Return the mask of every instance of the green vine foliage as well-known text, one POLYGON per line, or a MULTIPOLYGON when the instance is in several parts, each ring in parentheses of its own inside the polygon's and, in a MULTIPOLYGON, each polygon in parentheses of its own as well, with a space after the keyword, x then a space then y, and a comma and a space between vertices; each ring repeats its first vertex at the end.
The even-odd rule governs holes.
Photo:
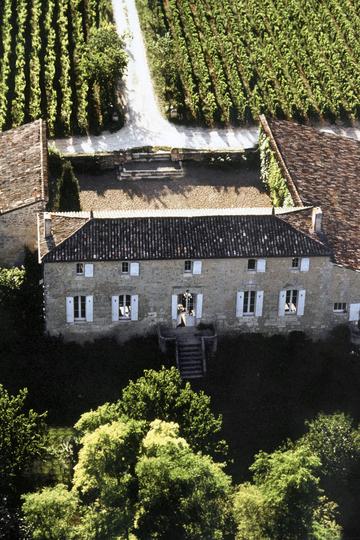
POLYGON ((271 148, 269 139, 265 133, 261 130, 259 138, 260 163, 261 169, 261 178, 263 182, 268 188, 271 200, 274 207, 293 207, 294 205, 292 198, 275 155, 271 148))

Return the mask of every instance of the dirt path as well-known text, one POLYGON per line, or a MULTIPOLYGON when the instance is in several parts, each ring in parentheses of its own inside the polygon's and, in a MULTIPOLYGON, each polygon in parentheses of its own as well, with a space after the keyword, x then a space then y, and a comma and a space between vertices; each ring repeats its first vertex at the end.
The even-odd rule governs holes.
MULTIPOLYGON (((114 133, 104 132, 99 136, 72 137, 67 139, 56 139, 55 144, 62 153, 110 151, 142 146, 166 146, 195 149, 213 149, 224 150, 236 148, 251 148, 256 145, 258 136, 258 127, 244 128, 212 129, 208 128, 191 128, 172 124, 161 115, 152 82, 146 55, 146 51, 137 11, 134 0, 113 0, 114 15, 117 28, 120 34, 127 32, 131 36, 127 40, 127 49, 129 56, 128 72, 125 81, 124 95, 127 106, 125 127, 114 133)), ((340 134, 360 140, 360 128, 341 128, 332 126, 323 129, 331 132, 340 134)))

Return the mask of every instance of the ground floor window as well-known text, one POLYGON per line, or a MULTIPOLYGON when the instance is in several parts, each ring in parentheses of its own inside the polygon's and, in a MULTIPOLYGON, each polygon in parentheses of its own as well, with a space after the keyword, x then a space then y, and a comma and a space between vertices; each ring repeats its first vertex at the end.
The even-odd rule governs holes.
POLYGON ((86 320, 86 296, 75 296, 74 299, 74 319, 75 321, 86 320))
POLYGON ((119 319, 131 319, 131 295, 123 294, 124 295, 119 295, 119 319))
POLYGON ((244 297, 243 314, 248 316, 256 314, 255 313, 255 304, 256 292, 254 291, 244 291, 244 297))
POLYGON ((285 314, 296 314, 297 312, 298 296, 298 291, 296 290, 288 290, 286 291, 285 310, 285 314))

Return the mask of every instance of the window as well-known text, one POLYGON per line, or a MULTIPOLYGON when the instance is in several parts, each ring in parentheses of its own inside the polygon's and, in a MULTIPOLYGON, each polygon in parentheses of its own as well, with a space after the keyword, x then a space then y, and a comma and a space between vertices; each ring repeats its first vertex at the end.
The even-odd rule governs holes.
POLYGON ((288 290, 286 291, 285 310, 285 315, 290 314, 296 314, 297 312, 298 295, 298 291, 296 290, 288 290))
POLYGON ((83 275, 84 273, 84 264, 82 263, 77 263, 76 266, 76 274, 79 275, 83 275))
POLYGON ((74 321, 79 321, 86 320, 86 296, 75 296, 74 299, 74 321))
POLYGON ((292 257, 292 262, 291 267, 294 269, 299 269, 300 264, 300 260, 299 257, 294 257, 293 259, 292 257))
POLYGON ((246 317, 246 315, 250 316, 255 314, 255 291, 244 291, 244 298, 243 313, 246 317))
POLYGON ((346 309, 347 305, 346 303, 336 302, 335 302, 333 307, 333 311, 337 313, 346 313, 346 309))
POLYGON ((190 260, 186 260, 184 263, 184 272, 187 273, 192 273, 193 269, 193 262, 190 260))
POLYGON ((262 258, 258 258, 260 259, 248 259, 248 266, 247 264, 248 271, 253 272, 265 272, 266 270, 266 259, 262 258))
POLYGON ((131 320, 131 295, 120 295, 119 298, 119 320, 122 319, 127 319, 131 320))
POLYGON ((124 274, 128 274, 129 272, 129 262, 124 261, 124 262, 121 263, 121 272, 124 274))

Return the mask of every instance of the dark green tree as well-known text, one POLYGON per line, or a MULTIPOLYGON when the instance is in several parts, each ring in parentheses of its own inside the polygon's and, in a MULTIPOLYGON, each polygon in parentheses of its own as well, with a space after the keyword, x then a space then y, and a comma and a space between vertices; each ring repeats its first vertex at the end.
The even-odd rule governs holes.
POLYGON ((97 28, 93 28, 90 32, 85 51, 84 65, 89 79, 91 83, 97 83, 111 89, 115 86, 117 80, 121 79, 124 74, 127 64, 127 54, 125 50, 124 40, 118 34, 114 25, 107 24, 97 28))
POLYGON ((75 177, 71 163, 68 161, 64 161, 63 168, 59 188, 59 211, 81 211, 79 190, 79 186, 77 178, 75 177))
POLYGON ((26 469, 35 459, 44 455, 46 446, 46 426, 44 420, 46 414, 39 414, 32 410, 26 410, 25 403, 27 393, 26 389, 20 390, 17 395, 10 395, 2 385, 0 385, 0 461, 1 465, 0 470, 0 492, 4 495, 16 495, 17 490, 20 483, 22 475, 26 469))
POLYGON ((184 382, 176 368, 167 369, 163 368, 159 370, 145 370, 144 375, 135 381, 131 381, 123 390, 120 400, 114 404, 106 404, 98 409, 82 416, 75 427, 82 432, 93 429, 104 423, 118 419, 123 415, 130 418, 150 422, 156 419, 175 422, 180 426, 180 435, 185 438, 193 450, 200 451, 213 457, 224 458, 227 450, 226 442, 221 439, 222 417, 213 415, 210 405, 210 397, 203 392, 195 392, 188 382, 184 382))

